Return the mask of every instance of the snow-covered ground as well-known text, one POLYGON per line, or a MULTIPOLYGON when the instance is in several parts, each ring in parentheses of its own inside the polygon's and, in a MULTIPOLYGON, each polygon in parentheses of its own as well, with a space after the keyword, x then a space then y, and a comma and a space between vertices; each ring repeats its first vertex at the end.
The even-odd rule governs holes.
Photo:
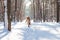
POLYGON ((59 23, 45 22, 42 23, 34 22, 31 23, 30 27, 28 27, 26 26, 28 25, 23 22, 17 22, 16 24, 12 24, 12 29, 10 33, 8 30, 2 28, 3 26, 2 24, 0 27, 0 40, 60 40, 60 24, 59 23))

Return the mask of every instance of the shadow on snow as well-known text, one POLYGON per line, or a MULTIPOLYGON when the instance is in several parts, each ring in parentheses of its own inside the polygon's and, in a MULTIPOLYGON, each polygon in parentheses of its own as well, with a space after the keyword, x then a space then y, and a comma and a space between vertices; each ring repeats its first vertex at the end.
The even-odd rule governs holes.
POLYGON ((0 33, 0 39, 1 39, 6 36, 8 35, 9 31, 5 29, 1 29, 2 31, 0 33))
POLYGON ((60 40, 60 38, 57 37, 57 36, 46 31, 39 30, 30 28, 20 28, 20 30, 24 31, 22 36, 24 37, 23 40, 40 40, 40 38, 44 38, 43 39, 45 38, 50 39, 56 39, 60 40))

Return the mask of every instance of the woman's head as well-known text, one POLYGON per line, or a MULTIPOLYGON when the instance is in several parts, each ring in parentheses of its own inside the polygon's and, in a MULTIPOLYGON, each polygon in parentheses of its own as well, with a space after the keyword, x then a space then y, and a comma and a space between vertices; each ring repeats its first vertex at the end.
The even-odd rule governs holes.
POLYGON ((26 19, 30 19, 29 15, 28 17, 27 15, 26 19))

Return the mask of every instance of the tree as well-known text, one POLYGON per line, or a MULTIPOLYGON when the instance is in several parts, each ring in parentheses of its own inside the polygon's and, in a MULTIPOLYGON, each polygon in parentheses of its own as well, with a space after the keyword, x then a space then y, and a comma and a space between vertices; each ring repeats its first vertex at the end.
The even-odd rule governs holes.
POLYGON ((8 21, 8 30, 11 31, 11 0, 7 0, 7 9, 8 21))
POLYGON ((59 5, 58 0, 57 1, 57 22, 59 22, 59 5))
POLYGON ((33 0, 33 4, 32 2, 33 6, 33 10, 34 16, 34 22, 35 20, 35 3, 34 5, 35 1, 33 0))

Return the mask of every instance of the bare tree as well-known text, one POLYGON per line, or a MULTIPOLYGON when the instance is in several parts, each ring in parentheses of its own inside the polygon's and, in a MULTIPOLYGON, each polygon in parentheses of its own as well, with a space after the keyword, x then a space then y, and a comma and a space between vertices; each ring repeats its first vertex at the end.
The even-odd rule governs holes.
POLYGON ((8 21, 8 30, 11 31, 11 0, 7 0, 7 9, 8 21))
POLYGON ((59 5, 58 0, 56 1, 57 3, 57 22, 59 22, 59 5))

